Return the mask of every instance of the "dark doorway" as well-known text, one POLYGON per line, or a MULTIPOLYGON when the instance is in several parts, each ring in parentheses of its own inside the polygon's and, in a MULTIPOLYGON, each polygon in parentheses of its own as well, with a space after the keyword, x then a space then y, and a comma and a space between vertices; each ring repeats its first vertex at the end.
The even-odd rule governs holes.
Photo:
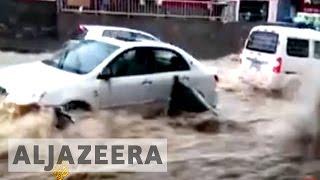
POLYGON ((268 12, 269 2, 267 1, 257 1, 244 0, 240 1, 240 6, 239 19, 240 21, 255 22, 266 22, 268 19, 268 12))
POLYGON ((22 38, 34 38, 44 36, 56 36, 56 17, 57 19, 56 10, 56 1, 51 1, 19 0, 0 0, 0 9, 1 13, 0 18, 0 35, 7 37, 22 38))

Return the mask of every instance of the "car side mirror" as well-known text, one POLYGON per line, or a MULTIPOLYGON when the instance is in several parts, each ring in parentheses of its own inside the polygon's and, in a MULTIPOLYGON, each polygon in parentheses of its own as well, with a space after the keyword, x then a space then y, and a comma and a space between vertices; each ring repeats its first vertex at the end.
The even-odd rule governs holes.
POLYGON ((105 80, 109 80, 112 76, 112 73, 111 68, 107 68, 109 67, 105 68, 104 68, 100 74, 98 75, 97 79, 105 80))

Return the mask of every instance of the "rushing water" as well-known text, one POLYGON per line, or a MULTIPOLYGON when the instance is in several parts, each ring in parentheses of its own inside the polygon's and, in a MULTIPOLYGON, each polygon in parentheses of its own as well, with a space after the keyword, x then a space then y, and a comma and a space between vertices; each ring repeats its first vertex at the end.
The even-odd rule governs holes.
MULTIPOLYGON (((217 119, 209 113, 197 114, 186 114, 173 118, 168 118, 160 113, 156 113, 147 119, 143 118, 140 113, 135 113, 124 109, 104 111, 87 114, 75 124, 62 131, 53 128, 53 117, 50 109, 27 115, 19 119, 12 120, 4 111, 0 111, 0 149, 2 153, 6 151, 7 137, 33 137, 37 138, 52 137, 61 137, 65 138, 72 137, 91 138, 95 137, 104 138, 131 137, 136 138, 143 137, 168 138, 168 155, 169 161, 167 173, 100 173, 90 174, 84 173, 71 175, 71 179, 180 179, 199 179, 203 180, 222 179, 242 179, 246 180, 269 179, 299 179, 307 173, 320 173, 320 164, 307 157, 308 151, 305 144, 301 144, 300 139, 306 135, 313 134, 316 120, 307 109, 311 109, 311 101, 298 102, 291 102, 270 96, 263 92, 254 91, 238 82, 238 63, 232 60, 236 56, 232 55, 215 61, 205 61, 204 63, 218 67, 221 81, 218 88, 219 100, 219 131, 215 128, 204 131, 196 126, 205 119, 217 119)), ((0 53, 0 60, 2 66, 29 61, 44 59, 50 55, 46 54, 36 55, 19 54, 11 53, 0 53)), ((43 179, 52 178, 50 174, 35 173, 31 174, 17 174, 7 173, 5 155, 1 165, 0 177, 7 179, 43 179)))

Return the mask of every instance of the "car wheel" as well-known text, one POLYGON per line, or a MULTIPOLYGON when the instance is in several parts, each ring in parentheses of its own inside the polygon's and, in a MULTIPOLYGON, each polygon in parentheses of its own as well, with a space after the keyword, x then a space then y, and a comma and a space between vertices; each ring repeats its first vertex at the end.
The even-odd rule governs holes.
POLYGON ((89 104, 83 101, 72 101, 68 103, 67 102, 64 106, 63 104, 63 110, 67 112, 73 111, 75 110, 79 110, 90 111, 91 109, 89 104))
POLYGON ((55 111, 56 121, 56 128, 62 130, 66 128, 69 124, 73 123, 73 122, 70 116, 62 111, 60 108, 55 108, 54 111, 55 111))

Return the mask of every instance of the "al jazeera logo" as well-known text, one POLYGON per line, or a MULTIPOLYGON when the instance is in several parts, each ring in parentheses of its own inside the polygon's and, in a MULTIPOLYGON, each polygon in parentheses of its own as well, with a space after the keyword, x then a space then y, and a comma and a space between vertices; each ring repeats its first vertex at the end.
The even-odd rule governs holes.
POLYGON ((70 174, 68 164, 65 162, 60 163, 62 164, 56 164, 53 169, 52 174, 55 178, 57 180, 64 180, 64 178, 65 178, 70 174))
POLYGON ((8 146, 9 150, 8 155, 8 172, 46 172, 50 173, 58 180, 64 180, 70 173, 99 172, 167 172, 167 139, 126 139, 121 139, 8 139, 8 146))

